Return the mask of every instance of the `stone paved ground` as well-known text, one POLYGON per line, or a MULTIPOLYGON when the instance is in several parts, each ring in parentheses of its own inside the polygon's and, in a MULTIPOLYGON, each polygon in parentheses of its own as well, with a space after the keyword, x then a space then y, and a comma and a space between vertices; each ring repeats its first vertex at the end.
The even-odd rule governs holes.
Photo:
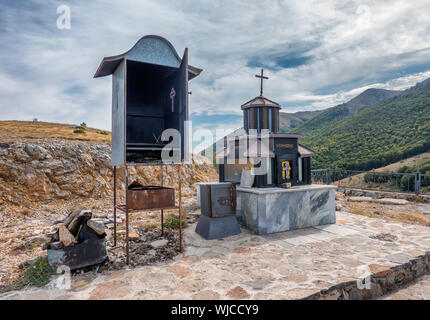
POLYGON ((421 277, 408 286, 380 298, 382 300, 430 300, 430 275, 426 275, 421 277))
POLYGON ((337 224, 280 233, 267 236, 258 236, 243 230, 242 234, 221 240, 206 241, 195 234, 193 225, 185 230, 186 252, 171 262, 128 270, 121 270, 111 274, 86 275, 74 282, 70 290, 48 289, 50 288, 32 289, 4 294, 0 298, 5 299, 249 299, 294 299, 303 298, 342 282, 354 281, 371 273, 377 274, 423 254, 430 249, 430 227, 389 222, 337 211, 337 224))

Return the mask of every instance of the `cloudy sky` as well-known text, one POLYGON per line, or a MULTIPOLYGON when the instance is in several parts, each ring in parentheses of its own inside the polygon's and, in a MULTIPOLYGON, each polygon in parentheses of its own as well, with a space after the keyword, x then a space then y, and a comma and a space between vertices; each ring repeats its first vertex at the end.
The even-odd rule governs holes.
POLYGON ((180 55, 188 46, 190 64, 204 69, 202 74, 190 82, 190 110, 194 128, 236 128, 241 126, 241 104, 259 94, 259 82, 254 76, 262 66, 270 78, 265 84, 265 95, 281 104, 285 112, 326 108, 346 101, 369 87, 404 89, 430 76, 430 0, 406 1, 402 0, 316 1, 308 0, 292 1, 230 1, 193 1, 189 0, 173 1, 158 0, 80 1, 27 0, 23 1, 3 1, 0 5, 0 119, 38 120, 71 123, 86 122, 89 126, 110 130, 111 77, 93 79, 93 75, 103 57, 122 53, 132 47, 141 36, 149 34, 161 35, 171 41, 180 55), (57 7, 67 4, 71 13, 71 29, 57 29, 57 7))

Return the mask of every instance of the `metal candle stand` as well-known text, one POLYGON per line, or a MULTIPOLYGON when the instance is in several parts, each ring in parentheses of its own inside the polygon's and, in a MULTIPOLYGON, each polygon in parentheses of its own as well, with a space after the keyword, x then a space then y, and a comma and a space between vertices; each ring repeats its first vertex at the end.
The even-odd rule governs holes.
MULTIPOLYGON (((128 169, 127 165, 125 165, 125 174, 126 196, 126 201, 125 205, 117 205, 116 190, 116 173, 117 167, 113 165, 114 191, 114 247, 116 247, 117 240, 116 219, 116 210, 118 209, 125 212, 126 220, 126 262, 129 266, 129 212, 133 212, 153 210, 155 209, 130 209, 129 206, 128 169)), ((182 252, 183 245, 182 244, 183 240, 182 233, 182 164, 177 164, 178 176, 178 194, 179 202, 178 207, 169 207, 169 209, 177 208, 179 212, 179 251, 182 252)), ((164 208, 157 208, 161 210, 161 230, 163 236, 164 234, 164 208)), ((164 165, 161 165, 161 186, 164 186, 164 165)))

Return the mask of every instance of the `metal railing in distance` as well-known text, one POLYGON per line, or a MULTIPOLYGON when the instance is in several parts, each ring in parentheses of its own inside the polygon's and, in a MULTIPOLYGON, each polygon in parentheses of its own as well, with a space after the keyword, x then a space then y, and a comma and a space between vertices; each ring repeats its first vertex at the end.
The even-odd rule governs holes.
POLYGON ((328 184, 330 183, 328 173, 328 169, 317 169, 315 170, 311 170, 311 176, 313 185, 314 184, 328 184))
POLYGON ((413 173, 379 172, 373 171, 346 170, 342 169, 320 169, 318 170, 312 170, 312 182, 315 183, 334 184, 343 187, 372 190, 400 192, 415 193, 417 194, 422 192, 423 181, 426 181, 427 189, 424 189, 430 194, 430 175, 417 174, 413 173), (420 175, 421 177, 421 184, 420 181, 420 175))
POLYGON ((430 174, 419 174, 419 193, 422 194, 430 194, 430 174))

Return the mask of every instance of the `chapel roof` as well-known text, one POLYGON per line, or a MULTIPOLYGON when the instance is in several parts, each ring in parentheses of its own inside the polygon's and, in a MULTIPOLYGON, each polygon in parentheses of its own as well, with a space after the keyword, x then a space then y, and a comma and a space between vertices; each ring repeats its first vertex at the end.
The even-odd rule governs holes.
POLYGON ((280 104, 265 97, 260 95, 247 102, 242 105, 241 106, 242 111, 244 109, 256 107, 273 107, 281 109, 281 108, 280 104))

